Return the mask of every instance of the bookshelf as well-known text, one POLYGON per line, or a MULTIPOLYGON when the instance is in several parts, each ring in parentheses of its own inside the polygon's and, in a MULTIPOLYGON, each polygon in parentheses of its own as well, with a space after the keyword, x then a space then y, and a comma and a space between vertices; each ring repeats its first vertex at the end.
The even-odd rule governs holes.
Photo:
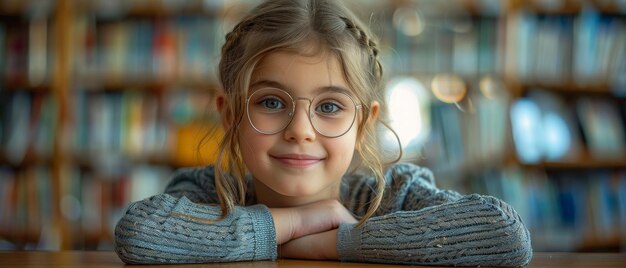
POLYGON ((0 64, 0 92, 2 124, 0 137, 2 142, 0 187, 4 203, 1 209, 0 237, 6 237, 20 244, 43 244, 52 239, 51 234, 57 234, 61 232, 58 210, 52 201, 52 191, 36 187, 42 185, 51 186, 60 179, 56 171, 59 163, 56 159, 54 128, 58 125, 58 108, 55 99, 59 81, 53 75, 50 58, 57 53, 58 46, 51 34, 54 30, 54 9, 57 4, 50 1, 42 1, 40 6, 32 6, 23 2, 7 1, 0 4, 0 64), (46 225, 45 230, 41 226, 44 221, 46 225))
POLYGON ((198 143, 214 122, 212 100, 216 84, 215 72, 221 40, 221 5, 206 5, 207 1, 166 2, 162 1, 132 2, 116 2, 112 8, 107 1, 84 1, 76 5, 74 40, 78 44, 74 59, 73 90, 70 97, 73 106, 70 127, 74 131, 69 153, 72 168, 68 172, 71 182, 67 194, 82 205, 81 210, 84 215, 70 220, 69 224, 82 231, 76 238, 69 238, 72 248, 111 248, 113 227, 124 211, 128 203, 162 191, 175 168, 200 165, 211 161, 210 148, 199 147, 198 143))
MULTIPOLYGON (((624 78, 624 31, 626 25, 624 3, 619 1, 553 1, 554 7, 547 1, 510 1, 507 10, 507 43, 505 77, 514 101, 531 100, 541 110, 543 118, 543 140, 549 140, 550 133, 561 132, 560 140, 551 140, 551 144, 545 145, 540 157, 524 157, 518 149, 525 146, 532 147, 529 143, 518 143, 513 132, 512 143, 506 153, 507 165, 490 176, 501 179, 487 178, 477 180, 496 182, 491 192, 500 192, 500 196, 515 206, 522 208, 520 213, 526 219, 535 239, 534 244, 537 250, 608 251, 624 251, 626 243, 624 229, 626 222, 624 201, 626 180, 626 109, 626 99, 624 78), (548 113, 565 122, 560 128, 556 122, 546 123, 548 113), (558 144, 565 138, 569 139, 567 147, 559 148, 558 144)), ((517 128, 512 120, 512 129, 517 128)))
POLYGON ((0 93, 2 102, 0 132, 0 201, 0 247, 22 249, 111 249, 112 228, 128 203, 162 191, 164 184, 175 168, 210 162, 212 141, 197 145, 214 122, 211 104, 216 83, 214 67, 217 63, 221 32, 222 5, 217 1, 185 1, 166 3, 162 1, 91 1, 50 0, 46 1, 3 1, 0 5, 0 93))
MULTIPOLYGON (((530 227, 535 250, 623 250, 626 244, 626 160, 623 134, 626 130, 626 83, 622 75, 626 70, 626 40, 626 9, 621 1, 529 1, 513 0, 387 1, 350 2, 364 18, 368 18, 380 40, 381 55, 388 77, 410 77, 427 88, 430 134, 406 159, 432 168, 441 188, 494 195, 512 204, 530 227), (572 133, 566 146, 558 138, 549 147, 561 153, 554 155, 541 146, 531 159, 519 154, 520 142, 511 109, 526 99, 541 117, 549 111, 568 119, 564 125, 572 133), (438 99, 431 80, 441 74, 460 79, 465 87, 458 103, 438 99)), ((41 249, 111 249, 113 226, 129 202, 160 192, 175 168, 211 163, 214 140, 197 146, 205 133, 217 122, 212 101, 216 86, 216 66, 224 35, 240 13, 254 5, 256 1, 177 1, 45 0, 0 2, 0 180, 0 248, 41 249)), ((543 134, 534 140, 549 138, 543 134)))
POLYGON ((536 250, 565 251, 624 250, 626 244, 624 203, 626 176, 626 110, 624 42, 625 5, 618 1, 516 1, 457 1, 455 8, 442 3, 447 9, 422 1, 398 1, 383 13, 382 26, 383 47, 387 48, 383 57, 392 58, 386 64, 387 70, 395 75, 411 76, 432 92, 431 80, 440 73, 455 75, 464 81, 467 91, 459 103, 452 103, 431 93, 430 109, 431 131, 418 156, 408 159, 432 168, 442 188, 453 188, 465 193, 476 192, 498 196, 513 205, 528 223, 536 250), (398 9, 418 9, 421 20, 411 20, 427 26, 419 35, 404 34, 402 28, 393 24, 398 9), (481 84, 487 77, 499 86, 486 91, 481 84), (521 108, 520 116, 514 116, 515 107, 521 108))

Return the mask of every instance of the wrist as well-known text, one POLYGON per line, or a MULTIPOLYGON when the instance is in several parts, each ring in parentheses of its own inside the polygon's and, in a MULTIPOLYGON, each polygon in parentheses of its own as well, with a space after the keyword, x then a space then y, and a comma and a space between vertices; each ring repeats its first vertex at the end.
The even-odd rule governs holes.
POLYGON ((308 235, 292 240, 279 246, 280 258, 306 259, 325 260, 338 260, 339 256, 337 248, 337 229, 333 229, 325 232, 308 235))
POLYGON ((329 231, 322 234, 322 240, 325 241, 327 246, 323 247, 325 249, 324 252, 323 259, 332 260, 338 260, 339 256, 337 247, 337 243, 338 229, 334 229, 329 231))
POLYGON ((291 209, 285 208, 269 208, 274 223, 274 227, 276 232, 276 244, 280 245, 293 239, 295 230, 294 221, 294 216, 291 209))

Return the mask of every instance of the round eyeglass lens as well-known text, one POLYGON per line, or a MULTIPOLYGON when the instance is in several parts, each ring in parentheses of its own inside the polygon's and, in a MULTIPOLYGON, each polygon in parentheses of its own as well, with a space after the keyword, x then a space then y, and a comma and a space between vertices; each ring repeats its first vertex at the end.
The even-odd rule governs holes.
POLYGON ((342 92, 336 91, 328 91, 320 94, 313 99, 309 108, 311 122, 315 129, 322 135, 329 137, 337 137, 346 133, 353 125, 356 114, 356 105, 350 96, 342 92))
POLYGON ((273 88, 264 88, 256 91, 248 97, 247 104, 247 109, 248 117, 252 126, 259 132, 265 134, 274 134, 285 128, 290 121, 294 110, 292 97, 288 93, 282 90, 273 88))

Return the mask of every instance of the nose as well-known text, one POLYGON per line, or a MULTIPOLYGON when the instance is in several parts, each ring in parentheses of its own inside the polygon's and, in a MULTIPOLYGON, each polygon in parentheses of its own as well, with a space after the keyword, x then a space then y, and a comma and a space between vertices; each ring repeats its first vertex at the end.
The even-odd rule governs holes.
POLYGON ((302 101, 306 101, 299 104, 306 104, 304 105, 296 105, 293 116, 290 123, 285 129, 283 134, 285 140, 298 143, 307 142, 313 142, 316 138, 316 132, 311 123, 309 116, 309 109, 310 101, 305 99, 301 99, 302 101))

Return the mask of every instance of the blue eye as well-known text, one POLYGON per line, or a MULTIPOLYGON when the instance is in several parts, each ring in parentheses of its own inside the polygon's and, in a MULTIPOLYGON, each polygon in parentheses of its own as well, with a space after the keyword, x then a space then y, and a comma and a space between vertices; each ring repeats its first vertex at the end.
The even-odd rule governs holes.
POLYGON ((277 98, 269 97, 259 101, 259 103, 264 107, 262 108, 271 109, 284 109, 285 107, 284 103, 279 99, 277 98))
POLYGON ((315 108, 316 112, 328 115, 329 114, 334 114, 340 112, 342 109, 338 104, 330 102, 324 102, 326 103, 322 103, 315 108))

